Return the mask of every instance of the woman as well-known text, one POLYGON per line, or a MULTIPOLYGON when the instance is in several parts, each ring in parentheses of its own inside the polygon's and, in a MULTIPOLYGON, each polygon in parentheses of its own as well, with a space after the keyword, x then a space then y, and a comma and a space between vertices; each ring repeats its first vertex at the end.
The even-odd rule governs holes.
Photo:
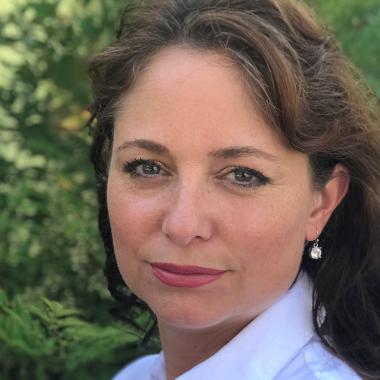
POLYGON ((147 305, 157 319, 163 353, 139 359, 120 372, 115 379, 337 379, 380 379, 380 337, 379 220, 380 149, 379 128, 368 97, 354 86, 352 71, 334 42, 299 3, 288 0, 163 0, 148 2, 124 13, 116 42, 93 60, 90 69, 94 92, 93 115, 96 119, 92 155, 99 186, 99 223, 107 254, 106 272, 112 295, 132 312, 147 305), (136 296, 127 293, 125 283, 136 296))

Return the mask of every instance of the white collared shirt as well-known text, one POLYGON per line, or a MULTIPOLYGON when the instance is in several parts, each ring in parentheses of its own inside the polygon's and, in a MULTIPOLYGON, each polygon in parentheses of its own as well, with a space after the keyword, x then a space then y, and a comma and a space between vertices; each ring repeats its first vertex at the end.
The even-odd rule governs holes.
MULTIPOLYGON (((315 380, 353 380, 361 378, 339 359, 326 350, 314 330, 312 322, 312 288, 306 275, 301 275, 294 286, 290 289, 271 306, 250 323, 243 330, 216 353, 175 379, 178 380, 315 380)), ((164 357, 162 351, 160 354, 146 356, 135 361, 119 372, 113 380, 166 380, 164 357)))

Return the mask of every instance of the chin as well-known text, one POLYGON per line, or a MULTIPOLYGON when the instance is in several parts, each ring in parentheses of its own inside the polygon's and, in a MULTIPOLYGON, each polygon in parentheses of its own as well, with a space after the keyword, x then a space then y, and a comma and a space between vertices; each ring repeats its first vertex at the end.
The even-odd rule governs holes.
POLYGON ((217 311, 209 310, 211 309, 205 310, 194 307, 184 308, 186 307, 167 307, 163 310, 159 308, 153 311, 157 318, 159 324, 164 324, 176 329, 189 330, 201 330, 211 328, 219 324, 224 320, 227 319, 225 314, 217 311))

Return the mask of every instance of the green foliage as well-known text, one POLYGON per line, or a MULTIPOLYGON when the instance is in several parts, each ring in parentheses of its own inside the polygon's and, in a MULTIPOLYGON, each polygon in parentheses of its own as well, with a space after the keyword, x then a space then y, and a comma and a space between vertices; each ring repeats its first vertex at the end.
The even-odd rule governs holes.
POLYGON ((308 3, 314 7, 320 18, 326 22, 334 32, 342 46, 343 50, 346 54, 360 70, 366 78, 380 100, 380 67, 379 63, 380 51, 380 0, 309 0, 308 3))
MULTIPOLYGON (((129 0, 0 0, 0 267, 0 380, 47 379, 106 379, 130 359, 141 353, 136 347, 137 337, 135 331, 114 323, 108 313, 111 302, 102 271, 104 255, 97 228, 95 184, 88 157, 89 133, 82 128, 88 115, 85 109, 91 99, 86 70, 89 57, 111 41, 115 32, 118 12, 129 0)), ((344 50, 365 75, 380 98, 380 4, 378 0, 308 0, 320 16, 335 32, 344 50)))
POLYGON ((2 364, 1 369, 0 379, 39 380, 60 379, 64 380, 81 379, 110 379, 127 361, 143 353, 137 346, 142 338, 141 334, 124 325, 114 323, 104 326, 84 321, 80 313, 77 309, 66 307, 59 303, 50 301, 45 298, 30 301, 24 297, 16 297, 12 302, 7 299, 5 292, 0 289, 0 355, 2 364))
POLYGON ((88 58, 111 40, 114 33, 115 23, 122 1, 20 0, 4 8, 0 7, 0 73, 0 114, 2 122, 0 128, 0 237, 0 271, 2 285, 10 295, 27 292, 63 300, 73 305, 84 308, 91 318, 107 318, 107 311, 110 301, 102 271, 104 256, 97 232, 95 184, 88 157, 89 132, 81 129, 87 117, 86 108, 90 100, 86 70, 88 58), (99 302, 105 307, 99 310, 99 302))

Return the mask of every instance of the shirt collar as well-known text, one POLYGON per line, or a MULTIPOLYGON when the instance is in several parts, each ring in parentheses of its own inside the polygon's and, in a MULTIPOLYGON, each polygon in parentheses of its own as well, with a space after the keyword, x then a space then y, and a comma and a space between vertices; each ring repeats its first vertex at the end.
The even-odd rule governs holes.
MULTIPOLYGON (((312 286, 307 276, 301 273, 299 278, 292 287, 271 306, 243 329, 239 334, 212 356, 177 378, 177 380, 209 379, 212 372, 212 378, 223 380, 236 378, 243 379, 255 379, 266 380, 273 379, 311 338, 314 333, 311 314, 312 308, 312 286)), ((164 372, 162 353, 158 359, 164 372)))

